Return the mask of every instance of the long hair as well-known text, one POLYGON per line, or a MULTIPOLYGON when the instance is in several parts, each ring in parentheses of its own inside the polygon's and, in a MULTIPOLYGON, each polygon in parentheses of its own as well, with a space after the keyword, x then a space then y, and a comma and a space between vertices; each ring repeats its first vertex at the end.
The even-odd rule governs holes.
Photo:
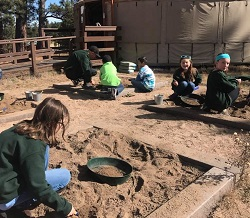
POLYGON ((26 120, 22 121, 16 125, 15 132, 19 134, 26 135, 31 138, 35 139, 39 139, 51 145, 56 145, 58 142, 56 138, 56 133, 62 128, 62 138, 64 139, 65 130, 69 123, 70 118, 68 110, 65 105, 62 104, 61 101, 54 99, 56 98, 48 97, 43 100, 37 107, 34 114, 33 118, 30 120, 26 120))
MULTIPOLYGON (((183 71, 181 74, 182 77, 188 81, 190 81, 194 82, 196 74, 196 68, 193 67, 193 63, 191 59, 189 59, 190 63, 190 65, 187 71, 183 71)), ((180 60, 180 64, 182 60, 187 58, 181 58, 180 60)))

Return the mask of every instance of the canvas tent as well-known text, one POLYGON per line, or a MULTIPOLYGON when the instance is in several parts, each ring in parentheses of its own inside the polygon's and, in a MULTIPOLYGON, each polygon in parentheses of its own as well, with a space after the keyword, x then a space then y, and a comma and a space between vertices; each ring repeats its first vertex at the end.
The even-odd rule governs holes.
POLYGON ((178 64, 180 55, 185 54, 191 55, 196 64, 204 65, 213 64, 214 57, 221 52, 226 52, 230 54, 232 63, 243 64, 250 63, 250 27, 249 23, 250 17, 250 2, 246 1, 214 1, 162 0, 142 0, 138 1, 128 0, 115 0, 111 7, 113 6, 114 18, 113 16, 114 25, 121 26, 120 36, 122 36, 122 40, 118 42, 119 52, 119 56, 124 60, 135 62, 139 56, 145 56, 149 59, 151 64, 160 65, 165 65, 178 64))

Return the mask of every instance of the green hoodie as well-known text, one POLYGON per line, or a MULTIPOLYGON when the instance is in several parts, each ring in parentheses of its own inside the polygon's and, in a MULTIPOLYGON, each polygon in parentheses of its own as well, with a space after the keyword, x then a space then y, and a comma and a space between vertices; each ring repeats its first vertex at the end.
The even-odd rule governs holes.
POLYGON ((25 191, 31 192, 37 200, 59 212, 66 216, 70 213, 72 206, 67 200, 58 195, 46 181, 45 174, 45 158, 46 144, 40 140, 28 138, 24 135, 20 135, 14 132, 15 126, 0 133, 0 200, 0 204, 8 202, 20 195, 25 191))
POLYGON ((64 66, 64 70, 66 74, 67 78, 72 79, 70 80, 75 80, 83 77, 83 73, 84 75, 87 71, 88 73, 92 67, 90 60, 89 53, 88 51, 84 50, 76 50, 78 51, 74 51, 72 55, 69 56, 64 66))
POLYGON ((119 86, 120 82, 120 80, 117 75, 117 70, 113 63, 111 62, 107 62, 103 64, 103 65, 100 69, 100 76, 101 84, 105 86, 119 86))
POLYGON ((227 108, 232 104, 232 100, 229 95, 229 93, 235 89, 237 87, 238 83, 235 77, 228 76, 224 71, 218 70, 213 70, 209 75, 207 81, 207 88, 205 100, 205 103, 209 108, 220 111, 227 108))

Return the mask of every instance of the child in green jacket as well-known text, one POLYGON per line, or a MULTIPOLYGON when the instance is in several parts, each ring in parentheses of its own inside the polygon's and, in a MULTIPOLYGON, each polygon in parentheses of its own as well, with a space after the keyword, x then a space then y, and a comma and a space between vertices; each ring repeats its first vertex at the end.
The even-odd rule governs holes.
POLYGON ((67 108, 58 100, 50 97, 43 100, 37 107, 32 120, 25 120, 0 133, 0 217, 7 217, 9 209, 15 208, 17 210, 24 211, 40 203, 42 203, 52 208, 64 217, 75 215, 77 213, 72 204, 58 194, 57 192, 65 187, 69 182, 71 177, 70 172, 66 169, 61 168, 55 169, 47 169, 49 156, 49 145, 53 146, 58 143, 56 137, 60 133, 64 136, 65 130, 69 122, 69 114, 67 108))
POLYGON ((124 87, 117 75, 117 69, 112 62, 112 60, 110 56, 108 55, 104 55, 102 58, 103 65, 102 66, 100 69, 100 84, 102 87, 102 91, 104 91, 110 89, 111 91, 111 98, 114 99, 124 90, 124 87))
POLYGON ((228 112, 224 109, 226 109, 233 104, 238 97, 240 88, 237 86, 241 83, 241 79, 236 79, 235 77, 229 76, 227 74, 228 69, 230 62, 230 58, 229 54, 221 53, 216 56, 215 63, 215 68, 209 75, 207 81, 207 88, 205 100, 204 110, 208 110, 212 109, 218 111, 219 113, 222 112, 226 114, 228 114, 228 112))

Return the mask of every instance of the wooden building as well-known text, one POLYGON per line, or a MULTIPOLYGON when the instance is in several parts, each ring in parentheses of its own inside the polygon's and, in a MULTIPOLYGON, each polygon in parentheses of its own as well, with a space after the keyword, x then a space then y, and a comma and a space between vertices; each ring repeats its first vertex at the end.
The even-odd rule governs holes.
MULTIPOLYGON (((95 26, 99 24, 102 26, 117 26, 121 27, 119 34, 122 40, 116 40, 116 47, 120 58, 124 60, 135 61, 140 56, 145 56, 150 60, 151 64, 160 65, 167 65, 178 64, 180 55, 184 54, 188 54, 192 56, 194 63, 202 65, 213 64, 215 56, 221 52, 226 52, 230 54, 232 62, 238 64, 250 63, 250 26, 247 21, 250 20, 250 5, 248 1, 216 1, 198 0, 196 1, 186 0, 90 0, 84 0, 79 2, 75 5, 76 35, 80 37, 84 36, 85 26, 95 26)), ((105 42, 97 42, 101 45, 106 48, 105 42)))

